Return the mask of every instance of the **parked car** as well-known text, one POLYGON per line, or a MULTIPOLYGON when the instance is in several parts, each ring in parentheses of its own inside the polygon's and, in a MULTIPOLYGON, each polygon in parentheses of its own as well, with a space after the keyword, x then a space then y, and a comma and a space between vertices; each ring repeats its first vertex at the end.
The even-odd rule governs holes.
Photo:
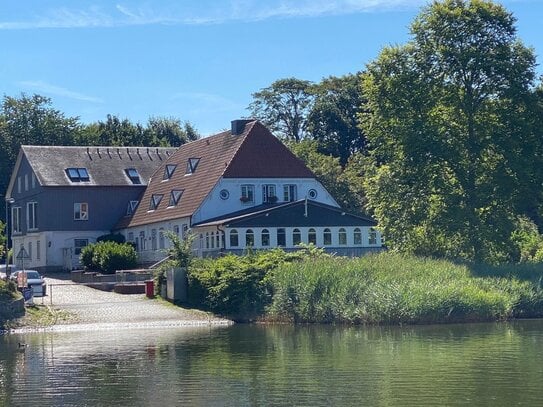
MULTIPOLYGON (((2 264, 0 264, 0 279, 6 279, 6 264, 4 263, 2 264)), ((16 265, 11 264, 10 266, 9 264, 10 272, 11 273, 12 273, 19 269, 18 268, 16 265)))
POLYGON ((46 284, 44 278, 35 270, 19 270, 12 273, 9 278, 16 282, 18 281, 18 277, 20 273, 26 273, 27 279, 27 284, 29 288, 31 288, 34 296, 46 296, 46 284))

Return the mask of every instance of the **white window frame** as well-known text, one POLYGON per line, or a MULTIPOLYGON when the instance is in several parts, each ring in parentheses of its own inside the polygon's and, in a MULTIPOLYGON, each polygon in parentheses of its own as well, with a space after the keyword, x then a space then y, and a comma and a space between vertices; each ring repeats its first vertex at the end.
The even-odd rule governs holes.
POLYGON ((88 221, 89 217, 89 212, 88 203, 74 203, 74 220, 79 221, 88 221))
POLYGON ((75 240, 74 238, 74 254, 78 256, 79 255, 81 254, 81 250, 89 244, 89 239, 80 238, 76 238, 75 240), (80 244, 83 243, 85 244, 80 244))
POLYGON ((276 185, 274 184, 263 184, 262 187, 262 202, 265 203, 275 203, 277 200, 276 189, 276 185))
POLYGON ((12 210, 11 216, 12 214, 12 233, 14 234, 18 234, 22 233, 21 220, 21 207, 16 206, 18 207, 12 207, 11 212, 12 210))
POLYGON ((39 260, 41 259, 41 240, 37 240, 36 243, 36 259, 39 260))
POLYGON ((283 200, 286 202, 291 202, 296 201, 297 197, 297 186, 294 184, 285 184, 283 187, 283 200))
POLYGON ((27 205, 26 222, 27 220, 27 230, 30 231, 34 231, 38 229, 37 224, 37 202, 28 202, 27 205))
POLYGON ((254 203, 255 195, 254 197, 255 188, 253 184, 245 184, 241 185, 241 196, 240 200, 245 204, 254 203))

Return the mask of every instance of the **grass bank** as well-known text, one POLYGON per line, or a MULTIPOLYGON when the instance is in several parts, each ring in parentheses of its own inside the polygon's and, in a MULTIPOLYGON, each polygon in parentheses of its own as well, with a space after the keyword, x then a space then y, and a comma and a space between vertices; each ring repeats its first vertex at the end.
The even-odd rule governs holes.
POLYGON ((221 259, 202 262, 190 272, 190 291, 192 304, 238 320, 257 319, 303 323, 397 324, 401 323, 418 324, 490 321, 543 316, 543 292, 540 286, 543 266, 513 266, 498 268, 455 264, 447 261, 420 258, 390 253, 383 253, 354 259, 328 256, 313 250, 306 250, 297 256, 274 251, 270 254, 256 253, 243 257, 227 256, 221 259))

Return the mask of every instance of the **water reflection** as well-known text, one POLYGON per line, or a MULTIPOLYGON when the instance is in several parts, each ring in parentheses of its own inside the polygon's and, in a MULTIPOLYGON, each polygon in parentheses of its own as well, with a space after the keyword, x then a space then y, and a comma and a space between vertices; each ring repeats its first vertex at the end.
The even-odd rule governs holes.
POLYGON ((424 327, 401 327, 261 326, 208 327, 177 329, 27 334, 0 337, 0 405, 84 405, 354 405, 400 406, 445 405, 538 405, 543 397, 542 383, 543 321, 525 321, 509 324, 452 325, 424 327), (28 344, 26 350, 18 349, 19 341, 28 344))

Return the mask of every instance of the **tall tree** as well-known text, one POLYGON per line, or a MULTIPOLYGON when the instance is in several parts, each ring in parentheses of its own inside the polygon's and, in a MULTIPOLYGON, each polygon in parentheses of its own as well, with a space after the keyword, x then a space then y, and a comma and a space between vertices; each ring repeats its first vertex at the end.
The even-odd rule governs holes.
POLYGON ((533 187, 541 184, 534 169, 541 157, 541 140, 533 133, 538 121, 533 114, 535 56, 517 39, 514 17, 501 6, 486 0, 436 0, 422 11, 411 26, 412 40, 405 46, 385 48, 376 60, 368 66, 368 72, 364 79, 364 88, 370 112, 362 117, 371 150, 366 171, 366 191, 369 202, 391 246, 416 253, 494 261, 508 260, 512 255, 510 238, 519 212, 527 209, 525 200, 530 191, 539 196, 533 187))
POLYGON ((191 124, 187 122, 183 123, 178 119, 173 118, 155 117, 151 117, 148 121, 146 131, 149 132, 154 141, 154 145, 173 146, 179 146, 188 142, 196 140, 200 137, 197 132, 191 124))
MULTIPOLYGON (((67 117, 59 111, 53 108, 50 98, 37 95, 29 96, 22 94, 19 98, 4 96, 0 109, 0 194, 4 195, 21 145, 29 144, 38 145, 72 145, 76 135, 80 128, 78 117, 67 117)), ((4 208, 5 202, 3 197, 0 203, 0 218, 4 219, 4 208)))
POLYGON ((299 141, 304 138, 307 128, 307 118, 312 104, 313 98, 311 91, 311 82, 294 78, 288 78, 275 81, 269 86, 253 94, 253 101, 249 107, 252 115, 268 126, 272 131, 289 140, 299 141))
POLYGON ((344 167, 353 153, 364 150, 366 142, 365 136, 358 123, 359 111, 364 108, 365 102, 362 95, 359 74, 351 74, 340 77, 328 77, 312 87, 312 91, 315 99, 307 118, 307 130, 311 138, 317 140, 320 152, 338 157, 344 167))

